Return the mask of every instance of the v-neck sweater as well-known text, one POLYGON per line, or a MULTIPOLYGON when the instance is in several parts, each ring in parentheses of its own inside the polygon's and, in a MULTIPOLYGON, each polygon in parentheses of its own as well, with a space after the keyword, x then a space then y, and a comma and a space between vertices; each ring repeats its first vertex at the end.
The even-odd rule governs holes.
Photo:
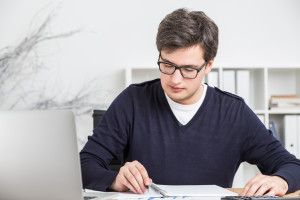
POLYGON ((166 98, 171 109, 173 113, 176 118, 182 125, 186 125, 193 117, 199 108, 202 104, 203 101, 206 94, 207 89, 207 85, 206 84, 202 84, 203 86, 203 91, 200 98, 196 103, 188 105, 184 105, 176 102, 174 101, 165 93, 166 98))
POLYGON ((127 88, 114 100, 93 132, 93 135, 88 137, 88 141, 80 154, 83 183, 83 187, 95 190, 105 191, 112 184, 118 172, 109 170, 109 162, 123 152, 123 163, 137 160, 144 166, 153 182, 158 184, 179 185, 190 185, 213 184, 228 188, 232 186, 234 176, 241 162, 245 161, 257 165, 263 174, 270 175, 277 175, 285 179, 288 183, 290 192, 300 189, 300 161, 286 151, 282 145, 263 124, 246 104, 243 99, 237 96, 209 86, 202 104, 190 121, 185 125, 181 125, 174 115, 167 101, 159 79, 137 84, 132 84, 127 88))

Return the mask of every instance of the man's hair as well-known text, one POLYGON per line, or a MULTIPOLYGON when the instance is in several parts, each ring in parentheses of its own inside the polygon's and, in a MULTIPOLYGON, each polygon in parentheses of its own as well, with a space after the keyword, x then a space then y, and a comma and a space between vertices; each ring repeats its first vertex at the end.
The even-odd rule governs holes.
POLYGON ((217 53, 218 45, 218 28, 214 21, 209 18, 204 12, 198 11, 194 11, 190 12, 186 9, 182 8, 174 11, 166 16, 161 22, 159 26, 156 41, 157 48, 160 53, 163 49, 164 50, 172 52, 178 49, 190 47, 199 43, 204 51, 204 57, 205 61, 209 61, 215 57, 217 53))

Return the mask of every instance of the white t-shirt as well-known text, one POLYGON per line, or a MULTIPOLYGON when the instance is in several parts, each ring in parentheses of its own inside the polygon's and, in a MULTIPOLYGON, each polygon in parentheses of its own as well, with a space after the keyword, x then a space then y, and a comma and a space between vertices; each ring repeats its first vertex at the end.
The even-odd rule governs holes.
POLYGON ((207 85, 206 84, 202 84, 204 87, 203 93, 201 97, 195 104, 187 105, 180 104, 175 102, 172 99, 171 100, 165 92, 165 95, 173 113, 177 119, 182 125, 186 125, 193 117, 196 113, 202 104, 206 94, 207 89, 207 85))

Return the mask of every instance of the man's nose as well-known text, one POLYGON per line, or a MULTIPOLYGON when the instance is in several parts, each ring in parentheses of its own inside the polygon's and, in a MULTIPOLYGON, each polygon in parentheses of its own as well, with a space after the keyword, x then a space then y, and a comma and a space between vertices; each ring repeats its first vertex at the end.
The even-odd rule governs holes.
POLYGON ((171 81, 176 84, 180 83, 181 82, 183 77, 182 76, 179 69, 174 70, 176 71, 171 75, 171 81))

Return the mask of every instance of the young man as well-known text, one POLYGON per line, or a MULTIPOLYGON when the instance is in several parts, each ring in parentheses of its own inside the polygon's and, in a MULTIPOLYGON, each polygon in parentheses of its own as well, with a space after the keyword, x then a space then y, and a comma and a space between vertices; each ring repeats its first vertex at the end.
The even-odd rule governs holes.
POLYGON ((137 193, 143 193, 152 182, 160 184, 180 185, 187 184, 214 184, 224 187, 231 187, 234 176, 241 162, 246 161, 252 164, 256 164, 264 175, 259 175, 255 177, 245 186, 242 195, 280 195, 300 189, 300 175, 300 162, 285 150, 279 141, 277 141, 240 97, 220 90, 201 83, 205 75, 209 73, 213 64, 218 48, 218 29, 214 22, 202 12, 190 12, 184 9, 178 9, 165 17, 160 24, 156 42, 159 53, 158 64, 161 75, 159 79, 129 86, 114 100, 80 154, 84 188, 104 191, 108 190, 125 191, 129 189, 137 193), (123 152, 125 164, 118 172, 110 171, 109 162, 123 152))

